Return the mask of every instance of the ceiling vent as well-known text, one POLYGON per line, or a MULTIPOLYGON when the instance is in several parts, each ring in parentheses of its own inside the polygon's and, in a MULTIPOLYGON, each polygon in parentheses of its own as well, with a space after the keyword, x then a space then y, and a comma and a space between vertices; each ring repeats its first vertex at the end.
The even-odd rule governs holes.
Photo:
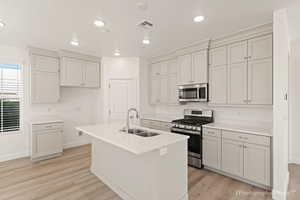
POLYGON ((145 20, 143 21, 142 22, 138 24, 138 27, 145 29, 149 29, 153 28, 153 24, 150 22, 145 20))

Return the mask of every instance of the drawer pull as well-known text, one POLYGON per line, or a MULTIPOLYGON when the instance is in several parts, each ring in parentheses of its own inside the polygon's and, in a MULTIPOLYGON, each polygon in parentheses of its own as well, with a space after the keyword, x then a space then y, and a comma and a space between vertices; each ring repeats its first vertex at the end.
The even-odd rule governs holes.
POLYGON ((248 138, 246 137, 239 136, 240 139, 243 139, 248 140, 248 138))

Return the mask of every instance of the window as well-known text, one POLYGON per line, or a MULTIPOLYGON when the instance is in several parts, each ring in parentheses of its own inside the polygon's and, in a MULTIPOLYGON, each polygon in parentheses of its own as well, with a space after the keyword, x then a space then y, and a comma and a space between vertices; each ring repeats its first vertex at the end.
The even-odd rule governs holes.
POLYGON ((0 63, 0 133, 6 132, 19 131, 20 129, 20 106, 22 94, 21 73, 21 67, 15 65, 3 64, 0 63))

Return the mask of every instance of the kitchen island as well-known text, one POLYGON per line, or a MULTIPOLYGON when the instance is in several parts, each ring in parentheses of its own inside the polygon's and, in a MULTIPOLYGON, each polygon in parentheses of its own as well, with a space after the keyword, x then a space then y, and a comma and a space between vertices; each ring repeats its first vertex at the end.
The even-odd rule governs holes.
POLYGON ((94 174, 119 195, 123 200, 188 200, 187 175, 187 144, 188 136, 181 135, 168 132, 139 127, 133 127, 151 132, 159 134, 151 137, 145 137, 121 131, 125 123, 108 123, 88 126, 76 127, 77 130, 91 136, 92 140, 92 157, 91 172, 94 174))

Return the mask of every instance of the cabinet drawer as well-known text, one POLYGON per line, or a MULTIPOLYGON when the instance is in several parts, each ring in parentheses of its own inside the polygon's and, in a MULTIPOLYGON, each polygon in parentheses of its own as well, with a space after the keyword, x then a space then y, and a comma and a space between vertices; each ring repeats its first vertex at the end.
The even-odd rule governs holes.
POLYGON ((62 129, 63 127, 63 123, 46 123, 44 124, 36 124, 32 126, 33 133, 35 131, 51 130, 58 129, 62 129))
POLYGON ((170 131, 171 125, 171 123, 159 121, 151 120, 142 119, 141 122, 141 126, 143 126, 149 128, 161 130, 168 131, 170 131))
POLYGON ((203 136, 206 136, 219 137, 217 138, 221 137, 221 130, 219 129, 205 128, 203 130, 203 136))
POLYGON ((270 138, 266 136, 264 136, 254 135, 237 132, 229 131, 224 131, 223 129, 222 134, 222 138, 234 140, 249 143, 261 145, 270 146, 270 138))

